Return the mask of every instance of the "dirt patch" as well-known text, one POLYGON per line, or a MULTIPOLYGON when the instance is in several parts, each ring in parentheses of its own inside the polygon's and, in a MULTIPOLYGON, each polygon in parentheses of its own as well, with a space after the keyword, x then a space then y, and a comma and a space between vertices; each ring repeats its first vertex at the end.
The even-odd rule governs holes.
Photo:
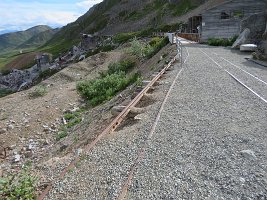
MULTIPOLYGON (((73 158, 77 154, 77 150, 81 149, 83 145, 90 143, 114 118, 109 111, 113 106, 122 105, 127 105, 136 89, 133 85, 120 93, 111 100, 94 108, 87 107, 85 111, 80 116, 81 122, 65 131, 66 136, 56 141, 56 137, 61 130, 64 124, 63 115, 68 110, 74 110, 86 106, 85 101, 77 94, 76 87, 77 80, 90 80, 99 77, 99 72, 106 70, 109 64, 113 62, 117 62, 127 57, 123 51, 114 51, 106 53, 101 53, 88 58, 80 63, 73 64, 39 84, 47 88, 47 95, 33 99, 28 96, 38 85, 28 90, 13 94, 0 99, 0 129, 4 127, 7 131, 0 135, 0 145, 4 148, 8 147, 7 158, 1 160, 0 169, 7 171, 13 171, 19 168, 25 161, 30 161, 36 167, 35 172, 41 179, 41 187, 46 182, 56 177, 73 158), (20 155, 18 162, 14 160, 14 155, 20 155), (52 159, 55 157, 64 157, 64 159, 52 159)), ((151 79, 153 71, 158 71, 164 64, 166 60, 160 60, 161 55, 174 50, 174 46, 168 46, 163 49, 154 57, 133 70, 141 73, 144 78, 151 79)), ((130 121, 126 120, 121 127, 127 128, 137 122, 130 119, 130 121)))
POLYGON ((36 55, 41 54, 38 52, 31 52, 33 53, 28 53, 21 55, 17 57, 13 60, 5 65, 5 68, 8 69, 20 69, 24 68, 29 65, 29 68, 32 63, 34 65, 36 55))

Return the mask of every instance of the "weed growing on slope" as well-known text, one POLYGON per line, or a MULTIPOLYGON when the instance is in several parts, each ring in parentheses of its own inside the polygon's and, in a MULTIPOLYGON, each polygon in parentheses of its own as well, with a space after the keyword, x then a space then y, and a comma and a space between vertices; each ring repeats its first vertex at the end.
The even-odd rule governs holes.
POLYGON ((39 97, 44 96, 47 94, 47 88, 44 86, 37 86, 33 91, 29 93, 29 95, 31 98, 35 98, 39 97))
POLYGON ((20 173, 16 174, 8 175, 8 176, 4 178, 0 178, 0 199, 15 200, 19 199, 32 200, 37 198, 36 193, 37 181, 37 177, 31 175, 29 172, 28 168, 24 168, 20 173))
POLYGON ((152 57, 158 52, 166 45, 170 42, 169 41, 167 37, 162 39, 162 38, 155 37, 147 44, 143 42, 136 39, 134 39, 131 43, 130 42, 131 46, 128 50, 129 53, 133 55, 137 56, 140 58, 150 58, 152 57))
POLYGON ((125 61, 115 63, 111 63, 108 67, 108 70, 104 72, 102 72, 100 73, 101 77, 105 77, 105 76, 113 74, 117 72, 124 72, 126 73, 130 71, 128 70, 130 70, 137 64, 134 61, 130 60, 123 60, 125 61))
POLYGON ((139 75, 140 74, 129 75, 128 77, 124 72, 120 71, 113 74, 109 74, 99 79, 88 81, 84 81, 78 82, 77 87, 78 92, 87 99, 92 106, 96 106, 110 99, 117 94, 117 92, 124 90, 127 86, 133 83, 138 79, 139 75))
POLYGON ((238 36, 233 36, 233 37, 229 39, 217 38, 209 38, 208 41, 208 45, 213 46, 232 46, 233 44, 236 40, 238 36))

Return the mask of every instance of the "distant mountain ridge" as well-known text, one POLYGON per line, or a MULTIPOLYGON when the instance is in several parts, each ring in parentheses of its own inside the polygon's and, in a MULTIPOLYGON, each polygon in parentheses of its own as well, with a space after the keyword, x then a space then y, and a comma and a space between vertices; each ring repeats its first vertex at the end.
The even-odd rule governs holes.
POLYGON ((43 44, 53 37, 52 36, 59 30, 57 29, 52 29, 51 27, 44 25, 40 25, 28 29, 24 31, 13 32, 0 35, 0 52, 5 52, 16 49, 21 48, 32 48, 37 47, 43 44))
POLYGON ((8 33, 17 32, 19 30, 13 30, 9 29, 11 30, 7 29, 6 30, 2 30, 0 31, 0 35, 2 35, 8 33))

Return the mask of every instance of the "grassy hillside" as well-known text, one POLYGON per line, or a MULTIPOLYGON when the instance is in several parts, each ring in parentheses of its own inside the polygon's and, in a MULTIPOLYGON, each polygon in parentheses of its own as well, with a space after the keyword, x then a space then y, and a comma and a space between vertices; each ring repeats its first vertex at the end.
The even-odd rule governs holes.
POLYGON ((20 49, 25 49, 32 48, 40 46, 44 44, 53 37, 53 35, 60 29, 51 29, 44 31, 35 35, 28 40, 17 47, 15 48, 20 49))
POLYGON ((104 1, 96 5, 92 8, 84 15, 79 18, 74 22, 67 25, 54 35, 54 37, 43 46, 40 50, 44 50, 56 55, 66 50, 79 41, 80 33, 88 33, 92 34, 97 32, 101 34, 112 35, 123 32, 135 32, 143 29, 158 28, 163 26, 169 18, 177 17, 202 4, 206 0, 104 0, 104 1))
MULTIPOLYGON (((36 26, 31 28, 24 31, 22 31, 0 35, 0 54, 4 54, 2 53, 5 52, 15 49, 32 38, 39 34, 49 30, 51 30, 53 29, 48 26, 40 25, 41 26, 36 26)), ((44 40, 41 42, 46 42, 47 40, 51 38, 50 34, 46 34, 49 35, 50 38, 46 38, 48 39, 45 41, 44 40)), ((33 41, 36 42, 36 40, 33 41)), ((44 37, 43 39, 45 39, 44 37)))

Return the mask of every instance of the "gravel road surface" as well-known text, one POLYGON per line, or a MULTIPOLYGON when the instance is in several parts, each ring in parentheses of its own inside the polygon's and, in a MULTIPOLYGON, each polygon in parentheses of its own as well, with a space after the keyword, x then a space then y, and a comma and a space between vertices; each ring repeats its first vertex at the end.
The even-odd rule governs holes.
POLYGON ((182 72, 178 78, 173 90, 165 106, 155 132, 150 140, 148 136, 164 96, 175 76, 181 68, 176 64, 175 69, 167 74, 153 94, 156 101, 149 106, 149 110, 139 116, 142 120, 130 122, 119 130, 100 141, 95 148, 86 155, 73 171, 69 172, 63 179, 55 183, 47 199, 117 199, 128 176, 130 170, 141 148, 146 144, 143 158, 135 171, 125 199, 219 199, 267 199, 267 104, 244 87, 222 69, 226 69, 267 99, 267 86, 223 60, 220 56, 252 73, 263 80, 267 81, 267 70, 258 66, 252 67, 245 62, 243 54, 238 54, 222 48, 211 48, 201 45, 194 44, 187 46, 189 56, 182 72), (203 52, 209 55, 213 60, 209 59, 203 52), (213 61, 217 62, 222 68, 218 67, 213 61))
MULTIPOLYGON (((177 82, 163 113, 154 137, 150 141, 144 157, 135 174, 126 199, 267 199, 267 142, 266 138, 267 128, 267 104, 241 85, 209 59, 201 50, 206 52, 217 61, 211 54, 214 50, 198 45, 187 47, 190 55, 184 70, 177 82)), ((244 75, 239 74, 239 78, 248 78, 244 75)), ((258 86, 252 86, 256 89, 262 89, 258 86)), ((254 80, 247 80, 249 84, 254 80)))

